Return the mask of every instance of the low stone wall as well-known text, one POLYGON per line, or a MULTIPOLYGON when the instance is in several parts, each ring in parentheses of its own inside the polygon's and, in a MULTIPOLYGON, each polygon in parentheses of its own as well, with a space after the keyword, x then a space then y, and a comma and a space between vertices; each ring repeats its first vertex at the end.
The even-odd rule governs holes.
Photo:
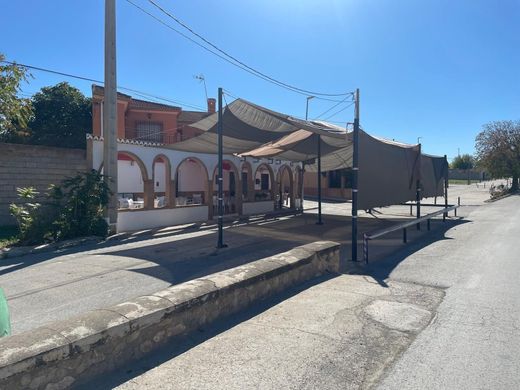
POLYGON ((240 311, 253 303, 307 280, 328 272, 339 273, 340 245, 334 242, 322 241, 298 247, 287 252, 171 287, 151 295, 142 297, 104 309, 92 311, 72 319, 52 324, 22 334, 0 339, 0 389, 62 389, 83 383, 96 376, 124 365, 129 361, 137 359, 159 347, 218 319, 240 311))

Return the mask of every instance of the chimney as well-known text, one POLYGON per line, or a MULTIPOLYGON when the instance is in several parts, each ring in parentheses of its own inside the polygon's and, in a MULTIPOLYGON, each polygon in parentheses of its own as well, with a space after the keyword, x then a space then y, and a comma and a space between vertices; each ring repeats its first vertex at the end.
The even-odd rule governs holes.
POLYGON ((207 101, 207 107, 208 113, 212 113, 211 114, 216 112, 216 99, 214 98, 208 98, 207 101))

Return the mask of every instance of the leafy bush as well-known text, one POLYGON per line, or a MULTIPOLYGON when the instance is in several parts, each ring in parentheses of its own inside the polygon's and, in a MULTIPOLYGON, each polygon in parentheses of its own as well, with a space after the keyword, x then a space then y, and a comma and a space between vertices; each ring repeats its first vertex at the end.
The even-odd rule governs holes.
POLYGON ((17 188, 18 195, 22 202, 22 205, 12 204, 10 206, 10 213, 14 216, 17 221, 19 229, 19 237, 21 242, 29 244, 44 242, 49 233, 48 228, 48 222, 45 217, 40 203, 36 202, 36 198, 39 193, 32 187, 28 187, 26 188, 17 188))
POLYGON ((49 196, 53 201, 54 206, 59 208, 58 216, 53 223, 56 238, 57 240, 88 235, 96 235, 105 237, 108 233, 108 225, 103 216, 103 209, 108 203, 111 192, 104 180, 103 176, 97 170, 93 170, 89 173, 83 173, 71 178, 65 179, 60 186, 51 186, 49 196))
POLYGON ((108 203, 111 193, 102 175, 97 171, 93 170, 87 173, 81 173, 73 177, 65 179, 60 185, 52 185, 46 195, 47 200, 45 204, 36 203, 35 199, 38 194, 34 188, 19 188, 18 193, 22 201, 21 205, 11 204, 10 209, 11 213, 17 220, 20 231, 20 241, 25 244, 33 244, 66 239, 90 235, 104 236, 108 235, 108 226, 103 216, 103 209, 108 203))

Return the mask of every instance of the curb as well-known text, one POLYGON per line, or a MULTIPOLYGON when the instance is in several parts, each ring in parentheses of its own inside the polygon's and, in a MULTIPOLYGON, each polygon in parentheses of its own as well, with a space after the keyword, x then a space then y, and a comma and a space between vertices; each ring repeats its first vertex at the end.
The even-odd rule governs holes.
POLYGON ((123 366, 146 355, 159 348, 220 319, 238 312, 253 304, 301 283, 327 273, 339 273, 340 244, 328 241, 320 241, 298 247, 283 253, 167 288, 159 292, 106 308, 91 311, 70 319, 57 322, 20 334, 0 339, 0 389, 62 389, 80 385, 102 374, 123 366))
POLYGON ((51 252, 57 250, 66 249, 71 247, 103 241, 103 238, 96 236, 89 236, 80 238, 61 241, 54 243, 45 244, 34 246, 26 246, 2 248, 0 251, 0 259, 2 259, 18 257, 30 254, 34 254, 47 252, 51 252))

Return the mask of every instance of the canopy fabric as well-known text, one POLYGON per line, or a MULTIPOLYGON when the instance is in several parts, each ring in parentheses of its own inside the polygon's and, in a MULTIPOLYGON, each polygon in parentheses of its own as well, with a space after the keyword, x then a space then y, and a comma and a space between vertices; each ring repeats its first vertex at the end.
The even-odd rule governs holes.
MULTIPOLYGON (((267 109, 238 98, 223 109, 223 153, 228 154, 238 154, 246 156, 253 156, 255 149, 283 139, 285 137, 300 138, 293 143, 291 150, 273 150, 269 152, 270 157, 276 156, 280 159, 299 162, 316 157, 317 151, 317 136, 321 135, 322 145, 322 154, 325 155, 346 145, 346 130, 328 123, 319 121, 305 121, 267 109), (296 131, 297 135, 293 135, 296 131)), ((189 126, 204 131, 202 135, 168 146, 173 149, 192 152, 207 153, 213 153, 217 151, 218 140, 217 132, 218 114, 215 113, 189 126)))
POLYGON ((420 145, 405 145, 378 139, 360 130, 359 139, 359 163, 358 186, 359 196, 358 200, 359 208, 365 210, 375 207, 379 207, 402 203, 416 198, 416 185, 420 175, 420 145))
MULTIPOLYGON (((305 163, 305 171, 317 172, 318 140, 321 139, 321 170, 327 171, 352 167, 353 155, 352 132, 332 124, 320 121, 306 121, 273 111, 238 98, 223 109, 223 153, 260 158, 274 157, 278 159, 305 163)), ((442 178, 447 176, 446 159, 439 157, 421 155, 419 145, 404 144, 373 137, 360 129, 359 134, 359 172, 358 177, 359 209, 367 209, 396 204, 416 199, 417 180, 421 181, 423 191, 421 196, 431 196, 442 195, 442 178)), ((167 146, 172 149, 198 153, 217 153, 218 140, 217 129, 219 114, 215 113, 189 126, 202 130, 203 134, 179 143, 167 146)))
POLYGON ((444 157, 433 156, 424 154, 421 157, 421 193, 422 197, 429 197, 444 196, 444 182, 448 177, 448 163, 444 157))

